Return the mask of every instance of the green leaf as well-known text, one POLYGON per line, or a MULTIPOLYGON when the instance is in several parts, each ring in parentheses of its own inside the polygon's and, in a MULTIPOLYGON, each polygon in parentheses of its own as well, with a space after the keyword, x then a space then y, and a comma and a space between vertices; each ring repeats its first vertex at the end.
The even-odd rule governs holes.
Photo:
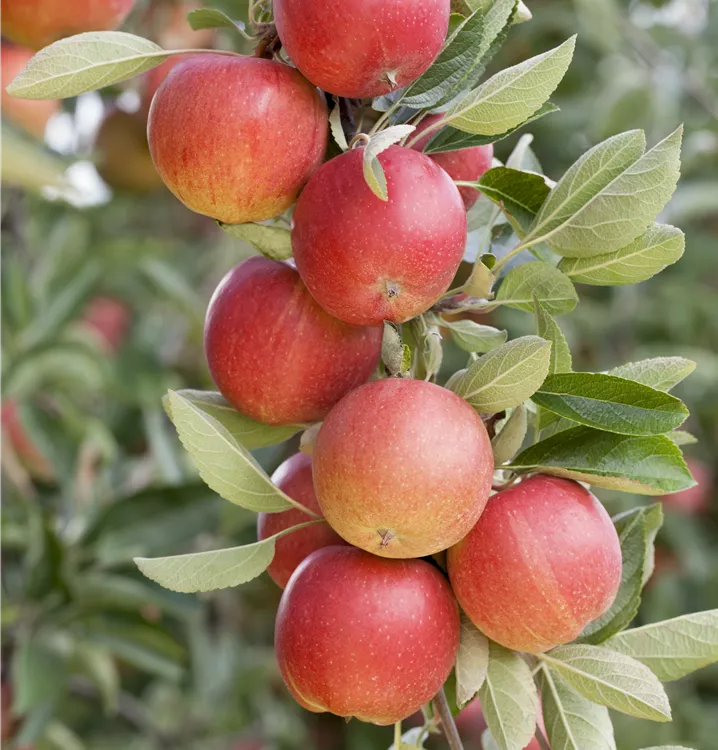
POLYGON ((120 678, 117 664, 110 654, 106 650, 95 645, 78 641, 75 645, 75 649, 73 655, 81 670, 86 673, 99 692, 104 710, 107 715, 112 715, 116 713, 120 689, 120 678))
POLYGON ((630 131, 608 139, 583 155, 563 176, 544 203, 525 241, 547 242, 554 251, 566 257, 583 258, 608 253, 622 248, 646 231, 673 193, 679 176, 682 127, 678 129, 642 156, 646 139, 642 131, 630 131))
POLYGON ((625 247, 610 253, 583 258, 564 258, 559 264, 559 269, 576 282, 601 286, 616 286, 640 283, 657 274, 681 258, 685 248, 685 235, 678 229, 667 225, 653 224, 648 231, 625 247))
POLYGON ((381 153, 413 132, 416 128, 411 125, 396 125, 380 131, 371 137, 364 149, 363 156, 363 170, 365 181, 375 195, 383 201, 388 201, 388 195, 386 178, 378 158, 381 153))
POLYGON ((560 315, 572 311, 578 302, 578 297, 571 280, 554 267, 541 261, 530 261, 517 266, 507 273, 498 291, 495 302, 528 312, 535 312, 534 299, 538 299, 550 315, 560 315))
POLYGON ((63 723, 53 718, 48 725, 44 734, 43 739, 46 744, 45 746, 56 750, 86 750, 86 746, 82 740, 76 733, 63 723))
POLYGON ((189 24, 193 30, 198 30, 216 28, 229 28, 238 33, 244 40, 247 36, 243 33, 246 27, 244 23, 238 20, 233 20, 222 11, 214 8, 199 8, 188 12, 187 17, 189 24))
POLYGON ((174 52, 164 50, 152 41, 125 32, 113 31, 100 31, 83 33, 59 40, 38 52, 28 63, 25 68, 5 90, 13 96, 29 99, 50 99, 71 97, 124 81, 159 65, 174 52))
POLYGON ((411 365, 411 357, 407 362, 405 356, 405 350, 400 333, 394 325, 385 321, 382 343, 382 351, 381 356, 385 366, 390 375, 397 376, 408 371, 411 365))
POLYGON ((495 465, 499 466, 509 462, 521 448, 528 428, 527 411, 524 405, 520 403, 514 410, 500 431, 492 440, 492 447, 495 465))
POLYGON ((566 73, 572 57, 576 37, 572 37, 558 47, 515 66, 502 70, 452 106, 445 117, 445 122, 460 130, 471 133, 490 135, 500 134, 522 123, 544 104, 566 73))
POLYGON ((1 138, 1 167, 2 184, 15 186, 39 194, 45 187, 52 187, 66 192, 70 188, 64 173, 70 162, 45 148, 39 141, 23 136, 3 119, 1 138))
POLYGON ((255 578, 267 569, 274 557, 276 540, 288 534, 313 524, 324 522, 317 520, 291 527, 263 540, 244 546, 211 551, 159 558, 135 558, 134 562, 144 575, 167 589, 183 593, 203 592, 233 587, 247 582, 255 578))
POLYGON ((661 681, 671 681, 679 679, 701 668, 718 661, 718 609, 695 613, 625 631, 615 636, 604 644, 608 648, 627 655, 643 663, 655 673, 661 681))
POLYGON ((289 230, 281 227, 252 223, 232 225, 217 221, 218 226, 231 236, 246 242, 267 258, 280 261, 290 258, 292 254, 291 234, 289 230))
POLYGON ((656 746, 649 748, 644 748, 641 750, 691 750, 691 748, 686 748, 685 746, 669 745, 665 745, 661 746, 656 746))
POLYGON ((180 440, 192 459, 202 478, 209 487, 227 500, 247 509, 257 512, 280 512, 297 504, 274 485, 253 457, 220 422, 180 393, 169 390, 168 401, 171 418, 177 429, 180 440))
POLYGON ((14 688, 13 703, 13 713, 20 716, 45 703, 57 701, 64 695, 68 681, 67 663, 49 645, 40 634, 30 636, 22 635, 13 655, 12 668, 12 680, 14 688))
POLYGON ((480 299, 490 299, 493 295, 492 288, 495 281, 495 277, 484 261, 488 258, 492 258, 495 264, 495 257, 491 255, 485 255, 478 259, 475 263, 469 278, 462 287, 462 291, 472 297, 480 299))
POLYGON ((568 645, 558 647, 546 654, 538 655, 540 660, 558 674, 571 688, 590 701, 636 717, 662 722, 671 720, 671 714, 667 696, 656 676, 641 663, 620 653, 602 647, 587 645, 568 645))
POLYGON ((339 102, 336 101, 329 116, 329 123, 332 135, 335 141, 342 151, 348 150, 349 146, 344 131, 341 120, 341 112, 339 102))
MULTIPOLYGON (((234 439, 249 450, 275 445, 285 441, 304 428, 304 425, 297 424, 277 426, 267 425, 256 421, 244 415, 228 403, 220 393, 187 389, 178 391, 177 395, 205 413, 221 424, 234 439)), ((171 420, 169 396, 164 396, 163 403, 171 420)))
POLYGON ((490 641, 489 648, 489 662, 485 680, 479 692, 481 705, 489 730, 502 750, 523 750, 530 741, 535 732, 538 712, 538 696, 529 667, 519 654, 490 641))
POLYGON ((612 723, 607 709, 586 699, 567 686, 565 682, 545 666, 541 671, 541 686, 542 708, 546 731, 552 750, 616 750, 612 723))
POLYGON ((527 448, 511 462, 511 468, 518 471, 537 470, 548 474, 582 481, 600 487, 645 495, 658 495, 687 489, 695 484, 678 447, 666 436, 637 437, 610 433, 579 426, 558 433, 527 448))
POLYGON ((630 380, 600 373, 560 373, 549 376, 533 397, 534 403, 560 416, 581 424, 598 429, 628 435, 656 435, 665 433, 680 426, 688 416, 688 410, 680 400, 668 394, 630 380))
POLYGON ((666 434, 666 436, 674 442, 678 446, 695 444, 699 441, 695 436, 688 432, 680 430, 675 430, 666 434))
POLYGON ((572 356, 566 340, 560 328, 548 311, 538 298, 534 297, 534 309, 537 320, 537 335, 552 343, 549 373, 554 374, 572 371, 572 356))
POLYGON ((480 324, 472 320, 459 320, 449 321, 441 317, 437 323, 451 331, 454 342, 464 351, 478 353, 486 353, 500 346, 506 342, 508 334, 506 330, 500 330, 490 326, 480 324))
POLYGON ((510 213, 523 225, 529 226, 540 209, 550 190, 543 176, 506 167, 497 167, 487 171, 480 179, 477 186, 484 195, 510 213))
POLYGON ((694 371, 696 366, 694 361, 680 357, 658 357, 625 364, 614 368, 608 372, 608 374, 641 383, 661 391, 669 391, 694 371))
POLYGON ((489 661, 489 641, 470 621, 465 614, 461 613, 461 620, 460 643, 456 661, 456 695, 459 708, 463 708, 476 694, 483 684, 486 677, 489 661))
POLYGON ((654 540, 663 522, 662 506, 658 503, 654 505, 636 508, 614 519, 621 544, 622 570, 621 581, 617 595, 609 610, 586 627, 581 635, 581 641, 592 644, 601 643, 627 627, 637 614, 641 599, 641 590, 652 572, 654 564, 654 540))
POLYGON ((491 414, 520 404, 534 394, 545 378, 548 371, 551 347, 550 343, 535 336, 526 336, 511 341, 484 355, 471 365, 456 387, 456 393, 467 401, 479 412, 491 414))

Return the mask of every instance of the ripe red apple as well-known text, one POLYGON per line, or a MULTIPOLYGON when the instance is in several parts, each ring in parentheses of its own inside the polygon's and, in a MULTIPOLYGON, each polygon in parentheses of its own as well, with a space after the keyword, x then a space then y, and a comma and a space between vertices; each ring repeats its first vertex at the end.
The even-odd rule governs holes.
POLYGON ((619 539, 609 516, 597 499, 580 484, 564 479, 540 475, 525 480, 493 496, 478 522, 465 538, 449 550, 447 557, 449 575, 458 600, 469 618, 485 635, 508 648, 529 653, 539 653, 575 639, 587 624, 603 614, 612 604, 620 585, 622 563, 619 539))
POLYGON ((88 304, 81 318, 81 326, 90 331, 97 339, 101 347, 109 354, 114 354, 119 350, 126 338, 131 322, 131 311, 125 303, 118 299, 107 296, 95 296, 88 304))
POLYGON ((37 50, 61 38, 83 32, 115 29, 122 23, 133 7, 134 0, 1 0, 2 32, 4 37, 37 50))
POLYGON ((148 139, 154 163, 167 187, 190 209, 228 223, 241 223, 268 219, 285 211, 295 200, 301 189, 322 160, 327 142, 328 120, 326 103, 315 88, 294 69, 286 65, 265 59, 209 54, 191 56, 172 68, 153 98, 148 121, 148 139))
POLYGON ((293 574, 280 602, 275 629, 275 649, 281 673, 290 692, 303 707, 314 712, 328 711, 337 715, 382 725, 391 724, 410 716, 438 692, 453 666, 459 643, 458 609, 447 581, 438 569, 423 560, 386 560, 352 547, 326 547, 310 555, 293 574))
POLYGON ((157 28, 156 40, 163 49, 203 49, 213 45, 216 30, 212 28, 193 30, 187 18, 188 13, 202 4, 191 0, 155 0, 152 9, 157 28))
POLYGON ((687 457, 686 462, 697 484, 694 486, 682 491, 665 495, 661 499, 665 507, 674 510, 690 515, 696 515, 708 510, 713 486, 712 473, 706 464, 695 458, 687 457))
POLYGON ((373 193, 365 182, 362 166, 363 148, 351 150, 323 165, 310 180, 297 203, 293 218, 292 241, 297 268, 315 299, 331 314, 346 322, 361 325, 379 324, 384 320, 403 322, 426 310, 447 290, 462 259, 466 240, 466 213, 458 190, 444 170, 427 157, 411 149, 393 146, 378 156, 387 180, 389 200, 385 203, 373 193))
POLYGON ((170 71, 177 65, 191 56, 188 55, 173 55, 168 58, 159 65, 149 70, 142 76, 141 83, 141 102, 140 111, 148 118, 151 104, 153 98, 162 83, 170 71))
POLYGON ((219 390, 239 411, 266 424, 306 423, 322 419, 345 394, 368 380, 379 360, 383 328, 350 326, 331 317, 314 301, 294 268, 287 264, 260 257, 252 257, 231 270, 216 289, 208 307, 204 336, 205 350, 210 371, 219 390))
POLYGON ((482 513, 491 489, 493 458, 489 439, 481 419, 467 403, 452 392, 431 383, 408 379, 386 379, 370 383, 349 393, 330 413, 320 429, 313 455, 314 482, 319 504, 328 522, 347 542, 380 556, 402 558, 427 556, 447 548, 466 535, 482 513))
MULTIPOLYGON (((290 577, 299 564, 309 555, 318 549, 332 545, 341 545, 345 543, 328 524, 317 524, 285 536, 276 541, 274 558, 268 569, 269 575, 280 588, 284 589, 290 577)), ((312 474, 312 458, 301 452, 292 456, 280 465, 272 476, 272 481, 285 493, 308 509, 321 514, 314 490, 312 474)), ((265 539, 285 529, 311 520, 308 515, 297 509, 293 508, 279 513, 258 513, 257 530, 258 539, 265 539)))
MULTIPOLYGON (((491 167, 494 150, 493 144, 454 151, 433 154, 429 157, 442 167, 454 181, 476 181, 491 167)), ((476 203, 480 194, 476 189, 467 187, 460 187, 459 190, 467 210, 476 203)), ((442 114, 435 114, 424 117, 417 127, 416 133, 420 133, 433 124, 441 120, 443 116, 442 114)), ((411 147, 421 152, 436 131, 435 131, 420 139, 411 147)))
POLYGON ((0 56, 1 82, 2 90, 0 94, 2 114, 10 120, 38 138, 43 139, 48 120, 61 109, 58 100, 31 100, 16 98, 7 93, 5 89, 19 74, 23 70, 34 53, 30 49, 4 42, 0 46, 0 56))
POLYGON ((293 61, 306 77, 322 89, 336 95, 353 98, 369 97, 387 93, 414 80, 429 67, 440 51, 447 32, 451 0, 355 0, 342 6, 338 13, 336 0, 273 0, 274 20, 283 46, 293 61))

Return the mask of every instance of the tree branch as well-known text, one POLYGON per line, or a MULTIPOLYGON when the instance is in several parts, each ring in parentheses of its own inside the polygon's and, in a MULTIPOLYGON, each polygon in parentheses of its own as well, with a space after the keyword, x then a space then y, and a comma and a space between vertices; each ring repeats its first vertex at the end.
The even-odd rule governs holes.
POLYGON ((440 724, 451 750, 463 750, 463 746, 443 688, 443 686, 433 700, 435 710, 440 720, 440 724))

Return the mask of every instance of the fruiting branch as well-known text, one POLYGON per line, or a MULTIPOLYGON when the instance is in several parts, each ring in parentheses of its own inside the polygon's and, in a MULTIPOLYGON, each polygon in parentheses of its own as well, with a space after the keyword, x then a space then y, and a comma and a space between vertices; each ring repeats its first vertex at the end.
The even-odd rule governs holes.
POLYGON ((443 686, 433 700, 433 705, 440 720, 440 724, 451 750, 463 750, 463 745, 445 694, 443 686))

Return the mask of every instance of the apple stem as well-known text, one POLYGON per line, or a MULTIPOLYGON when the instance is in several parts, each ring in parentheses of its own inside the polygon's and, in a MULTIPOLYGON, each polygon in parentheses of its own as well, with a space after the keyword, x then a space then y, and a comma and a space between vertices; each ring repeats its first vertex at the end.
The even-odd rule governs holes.
POLYGON ((402 726, 402 721, 397 721, 394 726, 394 743, 393 750, 400 750, 401 746, 401 738, 402 734, 401 730, 402 726))
POLYGON ((435 710, 439 717, 442 730, 443 731, 451 750, 463 750, 463 745, 447 700, 443 686, 433 700, 435 710))
POLYGON ((536 729, 535 736, 541 749, 542 750, 551 750, 547 740, 539 726, 537 725, 536 729))

